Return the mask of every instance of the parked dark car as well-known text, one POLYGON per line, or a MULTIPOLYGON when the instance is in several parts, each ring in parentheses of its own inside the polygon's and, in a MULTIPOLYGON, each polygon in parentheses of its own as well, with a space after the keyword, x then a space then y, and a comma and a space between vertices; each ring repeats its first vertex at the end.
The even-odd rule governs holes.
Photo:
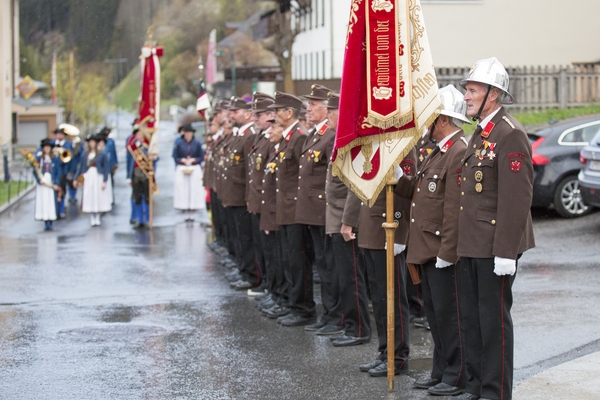
POLYGON ((536 132, 528 134, 532 144, 533 153, 532 158, 534 169, 534 181, 533 206, 553 208, 563 217, 578 217, 588 213, 592 210, 585 202, 581 194, 579 185, 578 174, 582 166, 579 159, 581 150, 593 139, 600 130, 600 116, 596 116, 555 123, 536 132))
POLYGON ((578 177, 580 184, 580 188, 583 199, 587 204, 592 205, 596 207, 600 207, 600 132, 590 141, 589 145, 584 147, 580 153, 580 160, 583 165, 578 177))

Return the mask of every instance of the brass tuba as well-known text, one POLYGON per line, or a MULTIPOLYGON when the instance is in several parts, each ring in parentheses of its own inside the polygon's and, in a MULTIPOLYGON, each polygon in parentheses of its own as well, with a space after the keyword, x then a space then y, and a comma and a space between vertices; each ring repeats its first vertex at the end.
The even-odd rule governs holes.
MULTIPOLYGON (((74 146, 75 152, 78 152, 81 140, 79 136, 81 131, 76 126, 69 124, 63 123, 58 126, 58 129, 63 131, 66 135, 70 137, 72 142, 74 146)), ((69 163, 73 157, 73 153, 71 150, 60 147, 53 149, 54 154, 60 158, 61 162, 65 163, 69 163)))

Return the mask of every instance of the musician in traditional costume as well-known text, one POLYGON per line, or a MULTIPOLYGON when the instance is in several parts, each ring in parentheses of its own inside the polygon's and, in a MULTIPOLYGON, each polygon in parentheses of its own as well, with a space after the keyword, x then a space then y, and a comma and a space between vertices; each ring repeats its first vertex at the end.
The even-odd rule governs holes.
POLYGON ((112 185, 110 179, 110 173, 109 156, 107 152, 102 150, 102 145, 98 146, 101 141, 104 145, 104 139, 101 135, 89 136, 87 140, 88 146, 87 150, 83 153, 80 163, 75 174, 74 186, 77 187, 83 184, 82 203, 82 212, 90 214, 90 222, 91 226, 100 226, 100 214, 112 210, 112 185))
POLYGON ((60 160, 52 154, 53 143, 48 139, 41 140, 41 150, 37 159, 38 167, 34 169, 34 176, 37 182, 35 201, 34 219, 40 221, 44 221, 45 225, 45 230, 52 230, 53 222, 57 219, 55 199, 55 192, 59 190, 60 168, 60 160))
MULTIPOLYGON (((66 196, 67 187, 69 178, 72 176, 72 160, 65 162, 61 161, 59 165, 59 184, 60 190, 56 192, 56 204, 57 214, 59 218, 66 218, 64 201, 66 196)), ((65 132, 64 128, 58 128, 54 130, 54 139, 53 143, 54 147, 53 151, 58 152, 65 150, 73 152, 73 147, 71 142, 65 139, 65 132)))
POLYGON ((135 134, 130 140, 127 145, 128 151, 133 155, 133 161, 129 166, 127 177, 129 183, 132 187, 132 199, 134 203, 134 219, 136 222, 135 228, 142 228, 146 227, 150 220, 150 196, 149 189, 150 185, 149 178, 146 174, 147 171, 141 168, 140 163, 150 162, 150 158, 148 152, 149 141, 141 129, 136 129, 135 134))
MULTIPOLYGON (((130 179, 129 173, 133 167, 134 161, 133 157, 129 151, 127 151, 127 146, 134 138, 137 131, 136 122, 132 125, 134 129, 131 134, 127 137, 125 141, 126 153, 126 177, 129 183, 130 179)), ((132 197, 130 200, 131 211, 130 218, 130 224, 134 224, 137 223, 135 209, 135 203, 132 197)))
POLYGON ((199 140, 194 137, 195 129, 190 125, 185 125, 180 129, 183 135, 181 140, 178 141, 173 151, 173 156, 176 166, 174 186, 174 208, 183 211, 186 215, 186 221, 194 221, 193 215, 196 210, 205 209, 205 194, 203 188, 202 181, 203 173, 201 169, 201 164, 204 158, 204 151, 199 140))

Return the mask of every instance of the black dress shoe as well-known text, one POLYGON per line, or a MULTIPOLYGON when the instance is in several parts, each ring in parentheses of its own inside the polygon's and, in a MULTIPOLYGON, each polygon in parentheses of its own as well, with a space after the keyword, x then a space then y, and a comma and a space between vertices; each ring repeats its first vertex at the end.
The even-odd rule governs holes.
MULTIPOLYGON (((479 396, 468 393, 463 393, 462 395, 456 396, 451 397, 451 399, 470 400, 480 400, 480 398, 479 396)), ((484 400, 486 399, 481 399, 484 400)))
POLYGON ((423 316, 425 317, 416 317, 411 319, 411 321, 415 326, 424 328, 427 321, 427 317, 423 316))
POLYGON ((362 363, 359 367, 360 371, 365 372, 367 372, 383 363, 384 363, 384 361, 379 359, 375 359, 375 360, 369 363, 363 364, 362 363))
POLYGON ((285 317, 289 315, 291 311, 288 307, 275 306, 267 312, 267 317, 271 318, 272 319, 277 319, 280 317, 285 317))
POLYGON ((304 317, 296 315, 290 314, 289 316, 281 321, 281 325, 283 326, 290 327, 303 326, 308 325, 315 322, 316 320, 316 316, 308 317, 304 317))
POLYGON ((370 341, 370 337, 356 337, 343 335, 332 341, 333 346, 338 347, 342 347, 353 346, 362 344, 367 343, 370 341))
POLYGON ((443 396, 454 396, 462 394, 465 390, 463 388, 455 387, 442 382, 441 382, 432 387, 428 388, 428 393, 432 395, 443 396))
POLYGON ((416 388, 423 389, 427 389, 440 383, 440 380, 431 378, 424 378, 426 379, 421 379, 413 381, 413 387, 416 388))
POLYGON ((311 324, 304 327, 305 331, 316 331, 320 329, 325 326, 326 326, 326 321, 322 318, 318 318, 317 322, 316 322, 313 324, 311 324))
POLYGON ((332 341, 336 340, 337 339, 341 338, 345 336, 345 333, 340 334, 334 335, 329 336, 329 340, 332 341))
MULTIPOLYGON (((387 376, 388 367, 387 366, 387 362, 382 362, 381 364, 374 368, 368 371, 369 375, 373 377, 383 377, 387 376)), ((395 368, 394 373, 394 375, 407 374, 408 372, 408 368, 404 367, 406 368, 395 368)))
POLYGON ((333 335, 342 334, 344 331, 343 327, 335 325, 325 325, 316 331, 316 335, 333 335))

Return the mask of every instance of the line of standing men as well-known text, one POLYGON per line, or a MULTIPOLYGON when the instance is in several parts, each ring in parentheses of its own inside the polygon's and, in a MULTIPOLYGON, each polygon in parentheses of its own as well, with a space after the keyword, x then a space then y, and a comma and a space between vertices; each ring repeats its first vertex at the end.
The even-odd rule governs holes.
MULTIPOLYGON (((394 242, 395 322, 394 374, 407 374, 409 353, 408 323, 410 318, 407 291, 407 262, 418 265, 422 274, 424 303, 435 346, 431 378, 416 380, 413 387, 427 389, 430 394, 456 396, 463 399, 510 399, 512 394, 512 352, 511 289, 519 256, 534 245, 529 209, 532 191, 531 148, 521 125, 502 108, 502 103, 514 101, 508 91, 508 74, 495 58, 477 62, 461 85, 468 91, 464 96, 451 85, 440 90, 443 110, 429 129, 430 152, 413 149, 400 163, 394 174, 399 181, 394 192, 394 219, 399 223, 394 242), (461 129, 468 117, 480 122, 469 142, 461 129)), ((331 158, 340 97, 322 85, 313 85, 311 93, 303 97, 307 100, 306 119, 314 125, 309 131, 297 120, 304 102, 294 95, 278 92, 273 97, 257 92, 250 103, 237 98, 219 104, 210 128, 214 138, 207 151, 203 184, 210 190, 216 240, 210 246, 232 270, 226 275, 234 289, 249 289, 256 297, 260 312, 286 327, 299 326, 318 335, 329 335, 334 346, 352 346, 370 341, 371 333, 368 303, 371 299, 378 338, 378 353, 374 360, 358 367, 372 376, 387 376, 387 327, 385 233, 381 226, 385 219, 385 194, 380 195, 372 208, 367 207, 331 173, 331 158), (313 264, 321 279, 322 314, 318 318, 313 293, 313 264)))

